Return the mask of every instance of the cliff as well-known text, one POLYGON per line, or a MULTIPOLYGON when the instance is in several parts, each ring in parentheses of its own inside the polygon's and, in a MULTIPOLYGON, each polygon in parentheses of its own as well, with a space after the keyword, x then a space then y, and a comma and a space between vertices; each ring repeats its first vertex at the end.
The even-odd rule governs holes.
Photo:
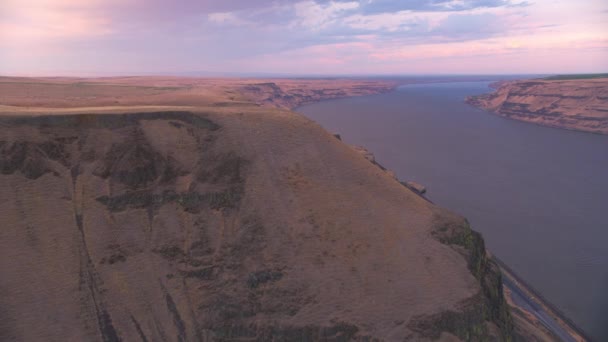
POLYGON ((208 78, 166 77, 121 77, 99 78, 40 78, 0 77, 0 105, 22 107, 66 108, 138 106, 180 106, 211 107, 260 106, 288 109, 292 109, 303 104, 322 100, 345 97, 377 94, 393 90, 397 85, 395 81, 354 79, 285 79, 250 79, 228 78, 213 79, 208 78))
POLYGON ((496 265, 488 259, 481 236, 469 228, 466 220, 432 204, 398 182, 393 177, 311 121, 287 111, 244 103, 216 106, 217 102, 230 102, 229 98, 219 98, 205 106, 142 106, 59 109, 1 107, 0 130, 0 340, 173 341, 341 341, 510 340, 514 331, 496 265))
POLYGON ((334 80, 320 80, 316 83, 283 80, 279 82, 260 82, 244 85, 239 88, 239 92, 258 105, 289 109, 293 109, 301 105, 322 100, 356 96, 370 95, 387 92, 392 90, 396 87, 396 83, 383 81, 384 82, 360 80, 359 81, 347 80, 343 80, 339 83, 334 80))
POLYGON ((547 126, 603 134, 608 134, 608 78, 597 78, 595 79, 545 79, 502 82, 497 85, 497 90, 492 93, 467 98, 468 103, 509 118, 547 126))

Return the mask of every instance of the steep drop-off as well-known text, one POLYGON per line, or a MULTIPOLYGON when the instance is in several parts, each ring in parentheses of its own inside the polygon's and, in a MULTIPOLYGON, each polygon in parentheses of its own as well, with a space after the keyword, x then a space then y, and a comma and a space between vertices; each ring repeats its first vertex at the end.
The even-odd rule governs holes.
POLYGON ((547 80, 540 79, 504 82, 497 84, 497 90, 492 93, 466 98, 469 104, 494 112, 502 116, 518 120, 554 127, 603 134, 608 134, 608 78, 597 78, 597 79, 547 80))
POLYGON ((243 85, 239 88, 239 92, 245 96, 246 98, 259 105, 289 109, 293 109, 304 104, 324 100, 355 96, 369 95, 387 92, 395 88, 396 83, 384 81, 363 81, 365 80, 335 82, 331 80, 322 80, 317 83, 309 82, 259 82, 243 85))
POLYGON ((0 340, 44 341, 332 341, 510 340, 512 332, 511 319, 501 291, 500 272, 487 258, 481 237, 470 229, 465 220, 428 202, 311 121, 289 112, 270 109, 262 111, 168 111, 120 114, 2 115, 0 124, 0 340))

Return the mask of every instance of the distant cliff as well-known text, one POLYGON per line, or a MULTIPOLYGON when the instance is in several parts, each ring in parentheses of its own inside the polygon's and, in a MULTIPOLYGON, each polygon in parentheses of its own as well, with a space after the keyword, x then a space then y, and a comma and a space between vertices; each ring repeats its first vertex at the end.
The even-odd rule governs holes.
POLYGON ((554 127, 603 134, 608 134, 608 78, 598 78, 596 79, 542 79, 501 82, 496 84, 497 90, 491 93, 467 98, 467 103, 496 113, 502 116, 518 120, 554 127))
POLYGON ((332 99, 356 96, 371 95, 388 92, 394 89, 398 84, 394 82, 384 81, 354 81, 344 80, 337 82, 333 80, 321 80, 314 84, 302 82, 284 80, 281 82, 268 82, 248 84, 240 87, 239 91, 250 100, 259 105, 281 108, 292 109, 304 104, 325 100, 332 99))

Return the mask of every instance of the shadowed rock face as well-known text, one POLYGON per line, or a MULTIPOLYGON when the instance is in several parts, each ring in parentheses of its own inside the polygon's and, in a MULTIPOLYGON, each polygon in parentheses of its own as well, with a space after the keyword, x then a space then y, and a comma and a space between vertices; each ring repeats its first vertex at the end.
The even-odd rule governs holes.
POLYGON ((469 97, 467 103, 495 112, 499 115, 518 120, 554 127, 604 134, 608 134, 608 79, 604 78, 599 79, 565 80, 528 80, 505 82, 500 82, 496 85, 497 90, 493 93, 469 97))
POLYGON ((400 185, 398 181, 313 123, 292 113, 256 114, 205 114, 185 112, 159 112, 133 114, 26 116, 0 117, 0 340, 95 341, 282 341, 417 340, 453 339, 469 340, 508 339, 512 330, 496 267, 486 258, 482 238, 468 227, 465 220, 437 207, 400 185))
POLYGON ((58 157, 52 153, 61 148, 51 143, 44 143, 38 144, 21 141, 9 142, 1 142, 1 151, 0 167, 2 174, 12 174, 17 171, 21 172, 24 176, 31 179, 35 179, 50 171, 47 167, 45 161, 45 156, 44 149, 49 149, 47 158, 58 157))
POLYGON ((263 83, 255 83, 244 85, 239 88, 239 92, 251 101, 259 105, 280 108, 292 109, 304 104, 323 100, 355 96, 376 94, 391 91, 396 85, 389 82, 361 82, 357 84, 349 84, 345 85, 338 82, 334 84, 327 84, 323 87, 312 87, 305 83, 295 83, 283 82, 283 84, 272 82, 265 82, 263 83))

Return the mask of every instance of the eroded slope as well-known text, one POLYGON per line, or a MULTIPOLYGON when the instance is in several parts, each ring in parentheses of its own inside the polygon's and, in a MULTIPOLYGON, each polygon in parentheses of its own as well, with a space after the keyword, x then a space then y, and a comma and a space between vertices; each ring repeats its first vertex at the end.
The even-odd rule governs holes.
POLYGON ((170 341, 307 340, 362 340, 507 339, 511 332, 511 322, 501 293, 500 277, 495 265, 487 260, 481 238, 460 218, 435 206, 399 184, 395 179, 310 121, 292 113, 270 110, 263 113, 167 112, 93 115, 5 116, 0 121, 0 337, 4 340, 170 341))

